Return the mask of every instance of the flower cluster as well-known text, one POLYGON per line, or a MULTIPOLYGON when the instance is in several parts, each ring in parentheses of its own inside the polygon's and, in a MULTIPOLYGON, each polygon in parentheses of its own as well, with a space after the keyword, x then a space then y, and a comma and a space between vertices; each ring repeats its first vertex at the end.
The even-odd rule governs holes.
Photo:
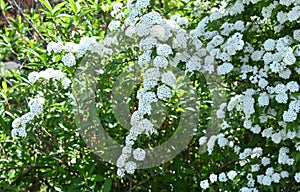
POLYGON ((39 98, 33 98, 29 100, 28 107, 30 108, 30 112, 29 112, 25 114, 20 117, 16 118, 12 123, 12 127, 13 127, 12 133, 11 133, 13 137, 17 136, 26 137, 27 134, 26 127, 27 124, 34 119, 35 116, 39 116, 42 112, 43 111, 43 107, 45 100, 45 99, 41 97, 39 98))

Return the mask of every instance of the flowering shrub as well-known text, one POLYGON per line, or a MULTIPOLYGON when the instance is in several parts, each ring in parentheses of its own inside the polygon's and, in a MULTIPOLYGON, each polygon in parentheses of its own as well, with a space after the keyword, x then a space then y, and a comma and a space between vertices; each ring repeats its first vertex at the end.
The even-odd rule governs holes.
MULTIPOLYGON (((68 24, 71 18, 76 21, 75 26, 79 31, 71 32, 70 37, 55 38, 55 32, 42 31, 47 38, 45 46, 40 45, 35 50, 32 42, 31 49, 23 49, 34 55, 34 59, 23 54, 19 58, 29 62, 25 71, 8 73, 1 92, 4 102, 13 104, 14 110, 1 108, 1 125, 6 128, 0 133, 5 147, 1 145, 6 162, 0 165, 2 172, 9 172, 8 177, 1 173, 5 189, 17 185, 18 189, 39 187, 50 190, 99 190, 99 183, 103 184, 103 191, 144 190, 181 191, 189 189, 193 191, 300 191, 300 138, 298 113, 300 112, 299 81, 300 31, 297 27, 300 15, 300 2, 296 0, 262 1, 258 0, 214 1, 209 2, 193 1, 172 1, 159 4, 145 0, 128 1, 127 5, 118 2, 102 5, 103 15, 110 13, 108 26, 104 28, 92 24, 91 29, 82 27, 96 20, 88 10, 88 6, 97 11, 100 5, 96 2, 76 2, 62 3, 53 8, 47 1, 41 1, 46 8, 46 18, 61 17, 68 24), (110 137, 123 144, 115 162, 108 163, 99 160, 90 150, 98 147, 82 141, 83 133, 77 127, 74 120, 78 109, 78 95, 86 93, 86 102, 88 102, 89 91, 84 92, 86 82, 90 81, 93 74, 85 81, 77 76, 76 70, 93 65, 84 60, 92 52, 99 54, 103 68, 95 70, 97 76, 97 88, 92 97, 96 100, 97 114, 102 125, 110 137), (175 133, 186 110, 180 102, 181 93, 178 89, 178 77, 171 67, 179 68, 195 87, 189 91, 195 92, 198 97, 195 101, 199 122, 194 125, 193 138, 187 148, 170 161, 159 166, 146 169, 142 166, 149 156, 149 149, 162 145, 175 133), (128 99, 130 118, 125 120, 118 119, 113 111, 114 101, 109 94, 114 91, 113 84, 126 69, 136 65, 141 69, 139 86, 135 86, 128 99), (166 108, 166 120, 160 117, 152 118, 158 108, 166 108), (14 163, 23 168, 27 168, 27 172, 18 175, 13 167, 14 163), (19 146, 33 145, 32 151, 26 151, 19 146), (30 170, 37 170, 31 175, 34 181, 26 177, 30 170), (187 9, 172 8, 172 4, 176 4, 187 9), (62 13, 72 11, 72 15, 67 16, 62 13), (218 90, 221 95, 213 95, 214 90, 218 90), (121 128, 127 126, 128 131, 121 128), (60 6, 65 8, 59 11, 60 6)), ((61 33, 66 35, 66 28, 71 27, 58 19, 48 23, 57 29, 57 21, 63 26, 61 33)), ((177 137, 178 142, 186 138, 184 132, 177 137)), ((82 117, 91 118, 84 109, 82 117)), ((87 134, 98 139, 92 132, 87 134)), ((114 152, 114 148, 109 148, 110 153, 114 152)), ((191 124, 195 120, 190 116, 191 124)))

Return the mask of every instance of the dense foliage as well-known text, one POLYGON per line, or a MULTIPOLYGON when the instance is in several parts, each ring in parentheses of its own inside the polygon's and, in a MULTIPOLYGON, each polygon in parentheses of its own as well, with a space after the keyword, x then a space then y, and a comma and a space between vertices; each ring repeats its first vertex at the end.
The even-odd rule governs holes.
MULTIPOLYGON (((300 19, 300 0, 261 1, 257 0, 210 1, 169 0, 165 1, 134 0, 126 3, 119 1, 73 1, 51 2, 40 0, 36 7, 19 4, 13 0, 0 0, 1 10, 1 21, 0 52, 1 69, 0 124, 0 189, 4 191, 199 191, 300 191, 300 138, 298 114, 300 110, 299 80, 300 70, 300 31, 298 27, 300 19), (77 92, 74 88, 78 82, 76 75, 86 56, 91 51, 100 54, 104 66, 97 78, 95 97, 97 112, 101 125, 112 139, 123 145, 115 164, 104 161, 84 139, 76 122, 77 92), (139 162, 147 161, 147 149, 162 145, 175 134, 185 111, 180 100, 182 93, 173 91, 175 73, 172 66, 181 70, 194 87, 190 92, 195 90, 198 122, 194 126, 192 139, 184 150, 174 158, 158 166, 139 170, 139 162), (130 92, 128 100, 130 115, 129 119, 120 119, 115 110, 111 92, 115 92, 114 85, 128 67, 137 65, 143 67, 148 64, 143 74, 135 74, 140 81, 130 92), (165 116, 154 113, 160 108, 165 108, 165 116)), ((186 135, 178 135, 178 141, 186 139, 186 135)))

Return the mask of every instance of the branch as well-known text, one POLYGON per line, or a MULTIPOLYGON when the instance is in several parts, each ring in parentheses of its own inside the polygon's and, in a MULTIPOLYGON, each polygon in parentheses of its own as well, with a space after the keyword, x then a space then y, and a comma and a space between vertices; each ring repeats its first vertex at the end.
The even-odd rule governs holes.
POLYGON ((25 169, 23 168, 32 169, 37 169, 48 168, 52 168, 51 166, 35 165, 26 165, 22 166, 14 166, 5 168, 0 170, 0 172, 9 171, 9 170, 18 169, 25 169))
POLYGON ((19 6, 15 1, 16 0, 8 0, 12 7, 15 7, 21 15, 26 22, 28 22, 28 23, 38 35, 43 41, 47 41, 45 39, 41 34, 31 22, 31 21, 27 19, 27 18, 20 7, 19 6))

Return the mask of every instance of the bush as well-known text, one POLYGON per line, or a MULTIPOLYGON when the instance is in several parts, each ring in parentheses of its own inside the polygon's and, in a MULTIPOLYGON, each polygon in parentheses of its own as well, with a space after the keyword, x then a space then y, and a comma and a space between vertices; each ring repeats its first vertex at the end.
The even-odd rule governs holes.
POLYGON ((297 27, 300 15, 298 0, 262 1, 257 0, 215 1, 150 1, 144 0, 130 1, 127 6, 119 1, 75 1, 51 2, 40 0, 36 9, 25 7, 14 2, 1 0, 2 16, 8 24, 3 25, 0 41, 0 58, 4 63, 2 81, 0 113, 1 159, 0 168, 1 188, 5 191, 156 191, 294 191, 299 190, 300 174, 299 169, 300 153, 299 114, 300 109, 299 84, 300 31, 297 27), (17 13, 13 18, 7 13, 17 9, 17 13), (8 69, 12 62, 16 69, 8 69))

